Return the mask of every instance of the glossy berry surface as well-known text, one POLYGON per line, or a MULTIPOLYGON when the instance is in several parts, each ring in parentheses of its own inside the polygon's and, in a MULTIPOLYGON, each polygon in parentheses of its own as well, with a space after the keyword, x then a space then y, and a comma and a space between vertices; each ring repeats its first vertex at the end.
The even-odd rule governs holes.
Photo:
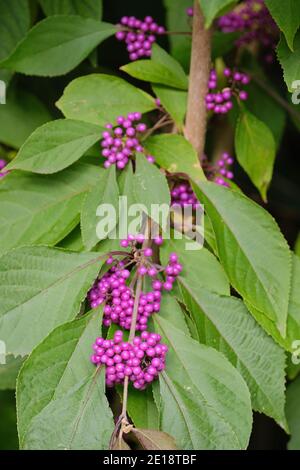
POLYGON ((233 98, 235 97, 243 101, 247 100, 248 96, 247 92, 242 88, 250 83, 250 77, 246 74, 238 71, 225 68, 223 74, 227 85, 220 90, 218 90, 218 77, 215 69, 211 69, 208 85, 209 91, 206 96, 206 107, 208 111, 212 111, 216 114, 227 114, 233 107, 233 98))
POLYGON ((133 16, 123 16, 120 21, 120 26, 124 28, 116 33, 116 38, 120 41, 125 41, 130 60, 134 61, 144 57, 151 57, 153 44, 156 40, 157 36, 165 33, 165 28, 157 24, 151 16, 146 16, 144 20, 140 20, 133 16))
POLYGON ((91 362, 97 366, 102 365, 106 365, 106 386, 111 387, 117 384, 123 384, 126 376, 136 389, 143 390, 158 377, 159 373, 165 369, 165 359, 168 349, 166 345, 161 342, 161 335, 154 333, 144 332, 139 336, 135 336, 131 343, 123 341, 123 332, 119 330, 115 332, 113 339, 105 339, 99 336, 93 345, 94 352, 91 357, 91 362))
MULTIPOLYGON (((139 122, 141 119, 141 113, 138 112, 128 113, 126 117, 122 116, 118 116, 114 126, 110 123, 106 124, 106 129, 102 134, 103 140, 101 141, 102 155, 106 160, 103 167, 108 168, 112 165, 116 165, 117 168, 121 170, 125 168, 130 159, 134 158, 136 152, 144 153, 144 149, 139 140, 140 136, 146 132, 147 128, 146 124, 139 122)), ((146 155, 147 160, 151 163, 154 163, 154 157, 150 155, 146 155)))

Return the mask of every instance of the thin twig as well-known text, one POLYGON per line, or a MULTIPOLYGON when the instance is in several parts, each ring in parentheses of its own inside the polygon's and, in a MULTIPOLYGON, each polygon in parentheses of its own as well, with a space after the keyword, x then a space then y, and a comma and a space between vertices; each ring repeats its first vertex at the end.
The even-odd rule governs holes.
POLYGON ((156 122, 154 126, 147 131, 143 136, 142 141, 146 140, 149 136, 153 134, 153 132, 159 129, 160 128, 170 124, 174 122, 171 120, 169 115, 164 115, 156 122))
POLYGON ((199 1, 195 0, 194 5, 193 30, 192 41, 192 50, 190 72, 189 83, 188 104, 185 131, 185 135, 195 148, 200 159, 204 152, 207 114, 205 102, 205 98, 207 93, 211 61, 211 31, 205 28, 205 20, 199 5, 199 1))

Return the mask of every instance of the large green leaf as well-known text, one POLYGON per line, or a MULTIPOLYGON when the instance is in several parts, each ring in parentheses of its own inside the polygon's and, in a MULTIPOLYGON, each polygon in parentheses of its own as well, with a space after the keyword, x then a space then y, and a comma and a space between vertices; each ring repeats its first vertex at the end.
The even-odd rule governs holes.
POLYGON ((290 49, 293 50, 294 37, 300 25, 300 4, 298 0, 285 0, 284 2, 281 0, 265 0, 266 5, 280 29, 284 34, 290 49))
POLYGON ((0 106, 0 141, 9 146, 18 149, 36 128, 51 120, 52 118, 50 114, 42 102, 34 95, 20 88, 13 87, 9 87, 6 99, 6 104, 0 106))
POLYGON ((20 169, 36 173, 49 174, 57 172, 69 166, 76 161, 94 144, 101 138, 101 128, 95 125, 75 120, 60 119, 50 122, 35 130, 26 141, 20 150, 16 158, 9 164, 8 169, 20 169))
POLYGON ((260 327, 249 313, 241 300, 234 297, 221 296, 202 288, 197 287, 196 283, 192 284, 181 278, 180 283, 187 308, 191 313, 196 326, 200 342, 208 345, 222 352, 239 371, 244 378, 250 390, 253 408, 274 418, 283 428, 287 428, 284 412, 285 398, 285 353, 260 327))
POLYGON ((79 223, 81 204, 85 195, 96 183, 98 177, 102 170, 97 168, 93 165, 82 164, 78 163, 60 173, 50 176, 33 175, 15 171, 4 178, 0 185, 0 254, 16 246, 39 244, 54 245, 64 238, 79 223))
POLYGON ((188 88, 188 80, 180 64, 162 48, 155 44, 154 43, 153 47, 151 60, 142 60, 134 61, 126 65, 121 67, 121 69, 130 75, 141 80, 147 81, 149 82, 163 84, 168 86, 185 90, 188 88))
POLYGON ((170 194, 168 184, 166 178, 155 165, 148 162, 144 155, 140 154, 137 154, 136 161, 136 171, 134 177, 134 182, 133 191, 135 202, 144 206, 147 211, 148 216, 149 216, 158 223, 160 222, 160 213, 155 210, 162 206, 168 208, 170 204, 170 194))
POLYGON ((102 10, 102 0, 39 0, 43 10, 47 16, 54 15, 79 15, 84 17, 93 18, 97 20, 101 20, 102 10))
MULTIPOLYGON (((191 0, 180 0, 180 4, 179 4, 173 0, 164 0, 164 4, 166 9, 166 22, 168 31, 176 31, 181 32, 190 30, 190 18, 186 14, 186 9, 192 6, 191 0)), ((169 37, 170 47, 173 58, 174 57, 180 62, 187 72, 189 69, 190 63, 191 35, 171 34, 169 37)))
POLYGON ((237 124, 235 138, 235 147, 238 160, 240 164, 249 176, 252 181, 259 191, 263 199, 266 200, 266 194, 272 178, 276 147, 274 138, 269 128, 263 122, 256 118, 253 114, 246 110, 242 110, 237 124))
POLYGON ((19 372, 21 366, 25 358, 19 357, 16 358, 12 355, 6 355, 6 364, 0 364, 0 390, 15 389, 17 376, 19 372))
POLYGON ((103 126, 107 123, 115 120, 117 116, 126 114, 137 111, 143 113, 151 110, 156 107, 154 100, 151 96, 131 85, 125 81, 117 77, 103 74, 92 74, 87 76, 78 78, 71 82, 66 88, 63 95, 57 103, 58 107, 67 118, 80 120, 89 122, 103 126))
POLYGON ((294 49, 295 50, 291 51, 285 39, 282 35, 279 44, 277 48, 277 53, 279 61, 283 69, 284 79, 289 91, 291 92, 295 89, 292 84, 298 80, 299 80, 300 74, 300 31, 295 35, 294 45, 294 49))
POLYGON ((154 318, 156 329, 163 337, 170 347, 167 357, 167 366, 160 378, 160 406, 161 426, 162 430, 171 433, 176 440, 178 447, 182 449, 216 449, 245 449, 248 443, 252 425, 251 405, 249 391, 242 377, 222 354, 211 348, 200 344, 187 336, 169 322, 157 314, 154 318))
POLYGON ((176 240, 176 239, 167 240, 162 246, 160 250, 160 254, 162 262, 165 266, 167 264, 170 253, 174 252, 178 254, 179 261, 183 266, 183 270, 180 277, 187 282, 186 283, 196 289, 204 288, 223 295, 230 295, 230 288, 228 279, 223 268, 214 255, 210 251, 196 243, 186 238, 176 240))
POLYGON ((114 426, 112 413, 109 408, 105 393, 105 371, 95 367, 90 361, 91 345, 98 333, 101 317, 97 311, 86 315, 82 318, 58 327, 34 350, 23 366, 18 379, 17 394, 18 424, 20 445, 21 449, 50 450, 100 450, 107 449, 110 436, 114 426))
MULTIPOLYGON (((116 214, 118 213, 119 190, 116 178, 115 166, 113 166, 108 170, 103 170, 98 179, 95 185, 87 194, 84 200, 81 212, 81 226, 82 238, 85 248, 89 250, 93 248, 99 241, 106 237, 99 238, 99 236, 96 232, 97 224, 99 221, 99 216, 97 216, 97 209, 100 204, 108 204, 114 209, 116 214)), ((115 227, 117 222, 117 217, 111 229, 112 231, 115 227)))
POLYGON ((179 130, 182 131, 183 129, 187 106, 187 92, 185 91, 172 88, 160 84, 151 85, 154 93, 159 98, 162 105, 165 110, 169 113, 171 117, 174 121, 179 130))
POLYGON ((144 145, 148 152, 154 156, 158 164, 169 172, 172 173, 184 173, 192 177, 197 178, 204 181, 205 177, 197 156, 196 152, 192 145, 182 136, 175 134, 160 134, 149 138, 145 141, 144 145))
POLYGON ((0 66, 12 70, 29 75, 46 76, 56 76, 65 74, 71 70, 87 57, 92 50, 102 41, 115 33, 116 29, 113 25, 107 23, 103 23, 93 19, 69 15, 58 15, 48 17, 35 25, 8 58, 0 63, 0 66))
POLYGON ((269 213, 241 193, 222 187, 211 182, 200 182, 193 188, 203 204, 211 221, 216 238, 218 255, 232 285, 246 301, 260 311, 277 326, 281 333, 285 337, 291 279, 291 255, 287 244, 276 223, 269 213))
MULTIPOLYGON (((4 59, 11 53, 18 43, 25 35, 30 25, 30 14, 29 5, 27 0, 0 0, 0 9, 1 13, 0 20, 0 42, 1 46, 0 53, 0 60, 4 59)), ((1 70, 0 73, 0 79, 3 79, 7 83, 10 78, 10 72, 1 70)))
POLYGON ((288 444, 289 450, 300 450, 300 376, 295 382, 291 383, 288 387, 287 392, 287 396, 286 413, 291 435, 291 438, 288 444))
POLYGON ((287 323, 286 336, 284 339, 281 333, 273 322, 260 311, 248 303, 246 302, 247 307, 251 312, 257 321, 283 348, 292 353, 295 351, 293 343, 300 339, 300 259, 295 255, 293 255, 291 288, 289 301, 287 323))
POLYGON ((204 14, 205 18, 205 23, 206 27, 212 26, 211 25, 213 21, 222 11, 223 10, 229 6, 237 4, 237 0, 199 0, 200 6, 204 14))
POLYGON ((43 247, 22 247, 3 255, 0 259, 0 277, 1 281, 0 288, 1 295, 0 318, 0 339, 5 341, 7 352, 16 355, 26 355, 55 327, 72 319, 78 314, 80 306, 99 271, 103 263, 103 256, 98 253, 69 253, 58 249, 43 247))

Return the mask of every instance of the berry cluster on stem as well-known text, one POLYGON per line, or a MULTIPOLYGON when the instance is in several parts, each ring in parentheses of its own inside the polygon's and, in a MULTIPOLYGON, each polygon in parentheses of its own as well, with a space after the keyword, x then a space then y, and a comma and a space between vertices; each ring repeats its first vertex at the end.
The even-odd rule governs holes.
MULTIPOLYGON (((146 132, 147 128, 146 124, 139 122, 143 116, 138 112, 128 113, 127 117, 121 116, 117 117, 115 126, 111 123, 105 124, 106 130, 102 134, 103 140, 101 141, 102 155, 106 160, 103 167, 108 168, 112 165, 115 164, 117 168, 121 170, 125 168, 129 160, 133 158, 136 152, 144 152, 144 149, 140 142, 139 137, 146 132)), ((146 155, 147 160, 151 163, 154 163, 154 157, 150 155, 146 155)))
POLYGON ((240 87, 250 84, 250 77, 246 74, 226 67, 223 72, 223 73, 228 85, 221 90, 217 90, 218 84, 218 77, 215 69, 211 69, 208 85, 209 92, 206 96, 206 107, 208 111, 212 111, 216 114, 226 114, 233 108, 233 97, 235 96, 244 102, 248 97, 248 93, 240 87))
POLYGON ((146 16, 144 20, 140 20, 133 16, 123 16, 120 21, 120 26, 128 28, 126 30, 122 29, 116 33, 116 38, 120 41, 125 41, 130 60, 133 61, 143 57, 151 57, 153 44, 156 40, 156 36, 165 33, 165 28, 157 24, 151 16, 146 16))

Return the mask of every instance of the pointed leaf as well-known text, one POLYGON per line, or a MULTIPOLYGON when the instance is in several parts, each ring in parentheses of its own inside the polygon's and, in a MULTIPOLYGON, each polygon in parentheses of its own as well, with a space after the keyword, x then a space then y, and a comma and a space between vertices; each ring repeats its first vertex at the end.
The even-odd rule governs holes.
POLYGON ((287 244, 276 223, 269 213, 242 194, 209 182, 200 182, 193 188, 204 205, 213 227, 216 238, 218 255, 232 285, 245 300, 259 310, 277 326, 281 333, 285 336, 291 280, 291 255, 287 244))
POLYGON ((63 95, 56 104, 57 106, 67 118, 80 120, 103 126, 109 122, 115 121, 117 116, 126 114, 137 111, 143 113, 150 111, 156 107, 154 100, 151 96, 117 77, 103 74, 92 74, 87 76, 78 78, 72 81, 65 89, 63 95))
POLYGON ((0 254, 16 246, 39 244, 54 245, 65 237, 78 224, 81 206, 85 194, 96 182, 102 170, 92 165, 77 164, 53 176, 46 176, 26 174, 17 171, 7 175, 0 186, 0 254))
POLYGON ((268 188, 272 179, 276 149, 275 140, 270 130, 266 125, 247 110, 242 110, 236 127, 235 142, 236 153, 239 163, 246 172, 255 186, 259 190, 263 200, 266 200, 266 196, 268 188))
POLYGON ((233 7, 237 2, 237 0, 199 0, 200 6, 204 14, 205 18, 205 24, 207 28, 211 25, 214 19, 227 7, 232 5, 233 7))
POLYGON ((180 284, 182 288, 184 299, 188 309, 191 313, 196 325, 200 342, 213 347, 223 353, 228 359, 239 371, 244 378, 250 390, 253 409, 274 418, 283 428, 287 428, 284 411, 285 399, 285 355, 283 350, 262 330, 249 313, 241 300, 234 297, 221 296, 189 284, 186 280, 180 278, 180 284))
POLYGON ((287 392, 287 397, 286 412, 290 430, 291 438, 288 444, 288 450, 300 450, 300 377, 293 382, 289 386, 287 392))
POLYGON ((21 366, 25 359, 21 357, 15 357, 12 355, 6 355, 6 364, 0 364, 0 390, 15 389, 17 376, 19 372, 21 366))
POLYGON ((91 124, 74 120, 61 119, 50 122, 35 130, 26 141, 13 161, 8 165, 8 169, 20 169, 36 173, 47 174, 55 173, 69 166, 76 161, 94 144, 101 138, 101 128, 91 124))
POLYGON ((265 2, 270 12, 277 24, 280 29, 284 34, 290 49, 293 50, 294 37, 300 25, 300 5, 298 0, 285 0, 283 3, 282 0, 266 0, 265 2))
POLYGON ((185 91, 179 90, 162 85, 156 84, 152 86, 153 91, 160 101, 162 105, 170 115, 173 120, 180 131, 184 130, 183 129, 184 123, 187 107, 187 92, 185 91))
POLYGON ((96 253, 68 253, 58 249, 42 247, 27 247, 14 250, 0 257, 0 291, 1 295, 0 318, 0 340, 5 341, 7 353, 18 355, 24 355, 30 352, 53 328, 74 318, 79 312, 81 303, 85 298, 87 293, 98 273, 103 263, 103 255, 96 253))
POLYGON ((113 418, 105 394, 105 371, 95 367, 89 360, 91 345, 97 334, 101 320, 101 316, 97 311, 86 315, 82 318, 58 327, 34 350, 23 366, 18 379, 17 394, 18 424, 21 449, 50 450, 96 450, 107 449, 110 436, 114 428, 113 418))
POLYGON ((148 152, 154 156, 157 163, 163 168, 172 173, 184 173, 195 178, 199 178, 199 180, 206 180, 195 150, 189 142, 182 136, 175 134, 161 134, 149 138, 145 141, 144 145, 148 152))
POLYGON ((277 52, 278 58, 283 70, 284 79, 289 91, 291 92, 295 90, 293 86, 294 82, 298 82, 300 75, 300 30, 295 37, 294 44, 294 48, 292 52, 287 43, 285 38, 282 36, 279 43, 277 48, 277 52))
POLYGON ((163 337, 170 347, 167 357, 167 367, 160 377, 161 409, 161 422, 162 430, 172 433, 179 448, 200 450, 209 449, 243 449, 247 447, 251 430, 252 420, 250 396, 249 391, 242 377, 223 355, 210 347, 201 345, 184 334, 161 316, 156 315, 154 319, 156 329, 163 337))
POLYGON ((97 45, 105 39, 114 34, 116 30, 115 26, 107 23, 97 21, 93 19, 70 15, 59 15, 55 16, 51 16, 39 22, 30 30, 26 36, 17 46, 13 53, 6 59, 0 63, 0 66, 12 70, 29 75, 46 76, 56 76, 63 75, 70 71, 83 61, 97 45))

